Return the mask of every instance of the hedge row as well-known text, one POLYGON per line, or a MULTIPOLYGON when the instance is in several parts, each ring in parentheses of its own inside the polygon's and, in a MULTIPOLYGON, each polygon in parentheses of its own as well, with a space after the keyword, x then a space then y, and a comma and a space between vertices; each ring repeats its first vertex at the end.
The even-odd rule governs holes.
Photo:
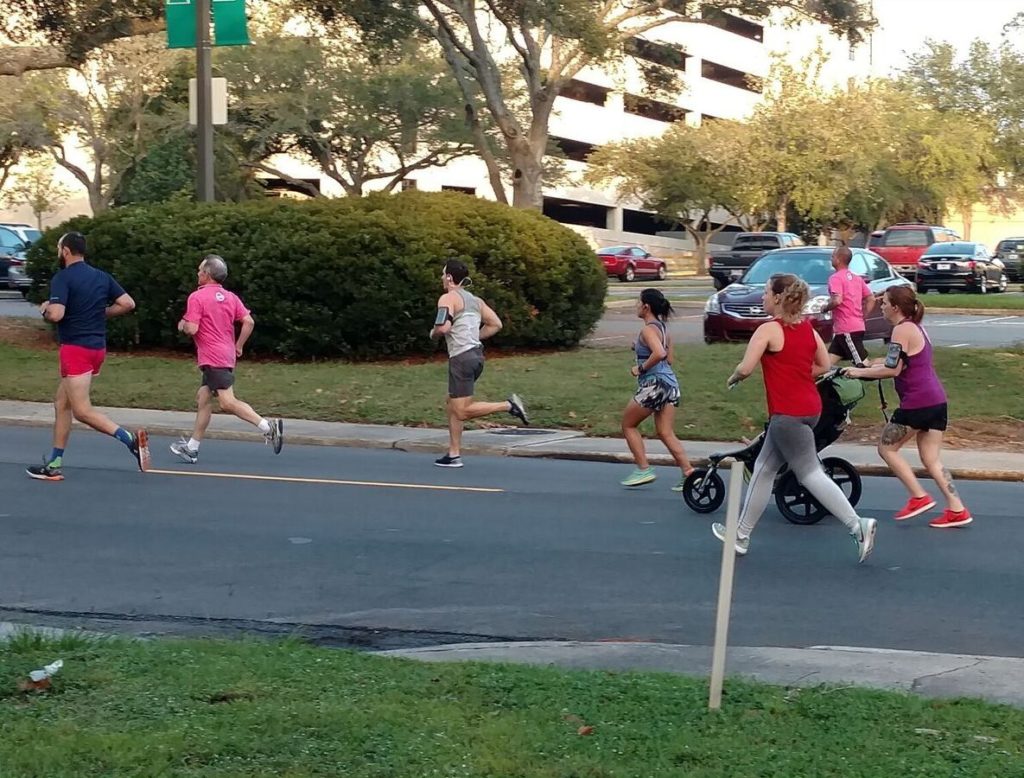
POLYGON ((138 303, 136 314, 111 323, 110 344, 115 347, 187 347, 176 327, 189 293, 195 288, 197 264, 205 253, 218 253, 228 261, 228 287, 241 295, 258 321, 251 350, 291 358, 372 358, 429 352, 436 348, 426 337, 432 322, 443 262, 454 257, 470 266, 473 292, 485 299, 501 316, 506 327, 495 340, 495 346, 572 347, 590 332, 602 313, 606 284, 604 272, 594 253, 576 233, 541 215, 458 194, 409 191, 401 194, 312 201, 270 200, 236 204, 174 203, 116 209, 91 218, 79 217, 46 234, 29 256, 35 296, 41 297, 55 268, 55 243, 61 232, 74 228, 87 236, 90 262, 112 273, 138 303))

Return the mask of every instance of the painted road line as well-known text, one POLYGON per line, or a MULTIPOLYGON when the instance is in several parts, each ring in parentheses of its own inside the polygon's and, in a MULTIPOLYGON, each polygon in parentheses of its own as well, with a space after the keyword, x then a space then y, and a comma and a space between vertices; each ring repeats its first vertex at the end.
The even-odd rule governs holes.
POLYGON ((956 326, 961 327, 982 325, 1013 320, 1018 320, 1022 317, 1016 316, 1004 316, 1000 317, 978 320, 974 320, 966 321, 958 320, 936 322, 933 326, 956 326))
POLYGON ((353 486, 463 492, 484 493, 504 493, 505 489, 484 487, 468 487, 422 484, 410 484, 390 482, 381 482, 295 477, 246 474, 219 473, 196 471, 185 471, 150 469, 146 474, 187 476, 229 479, 328 485, 353 486))

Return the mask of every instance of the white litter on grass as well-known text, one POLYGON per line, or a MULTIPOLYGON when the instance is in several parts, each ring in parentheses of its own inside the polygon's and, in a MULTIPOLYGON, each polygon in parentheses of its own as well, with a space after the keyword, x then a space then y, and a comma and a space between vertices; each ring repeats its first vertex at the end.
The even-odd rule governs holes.
POLYGON ((63 660, 59 659, 41 669, 30 672, 29 676, 32 682, 37 683, 52 677, 58 673, 63 666, 63 660))

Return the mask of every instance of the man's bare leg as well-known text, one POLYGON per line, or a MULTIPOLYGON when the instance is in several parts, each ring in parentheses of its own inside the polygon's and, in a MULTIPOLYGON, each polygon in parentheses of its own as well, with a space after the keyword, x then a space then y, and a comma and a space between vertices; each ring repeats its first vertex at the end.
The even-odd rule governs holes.
POLYGON ((201 386, 197 393, 197 413, 194 428, 192 435, 192 440, 198 442, 202 440, 208 428, 212 418, 212 394, 209 388, 205 386, 201 386))
POLYGON ((63 378, 58 387, 54 402, 55 416, 53 435, 53 443, 54 449, 62 451, 67 447, 73 420, 72 410, 63 378))

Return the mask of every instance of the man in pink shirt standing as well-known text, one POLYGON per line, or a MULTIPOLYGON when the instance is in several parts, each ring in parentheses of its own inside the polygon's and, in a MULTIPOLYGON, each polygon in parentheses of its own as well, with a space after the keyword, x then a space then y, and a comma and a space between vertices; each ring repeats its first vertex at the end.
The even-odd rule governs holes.
POLYGON ((829 277, 828 286, 830 300, 825 309, 833 311, 833 336, 829 349, 830 359, 833 365, 847 359, 859 367, 865 363, 867 356, 863 341, 866 329, 865 318, 874 308, 876 301, 865 280, 859 275, 851 271, 849 267, 853 254, 848 246, 839 246, 834 250, 831 261, 835 272, 829 277))
POLYGON ((182 439, 170 447, 172 452, 184 461, 193 464, 197 461, 201 440, 212 418, 212 398, 216 397, 222 410, 258 427, 276 454, 280 453, 283 443, 283 423, 281 419, 265 419, 255 412, 252 407, 234 396, 234 366, 254 328, 254 320, 240 298, 222 286, 228 274, 227 263, 218 255, 207 255, 198 267, 198 289, 189 296, 185 314, 178 324, 178 330, 194 338, 202 380, 197 396, 198 411, 191 439, 182 439), (236 340, 235 322, 242 323, 236 340))

